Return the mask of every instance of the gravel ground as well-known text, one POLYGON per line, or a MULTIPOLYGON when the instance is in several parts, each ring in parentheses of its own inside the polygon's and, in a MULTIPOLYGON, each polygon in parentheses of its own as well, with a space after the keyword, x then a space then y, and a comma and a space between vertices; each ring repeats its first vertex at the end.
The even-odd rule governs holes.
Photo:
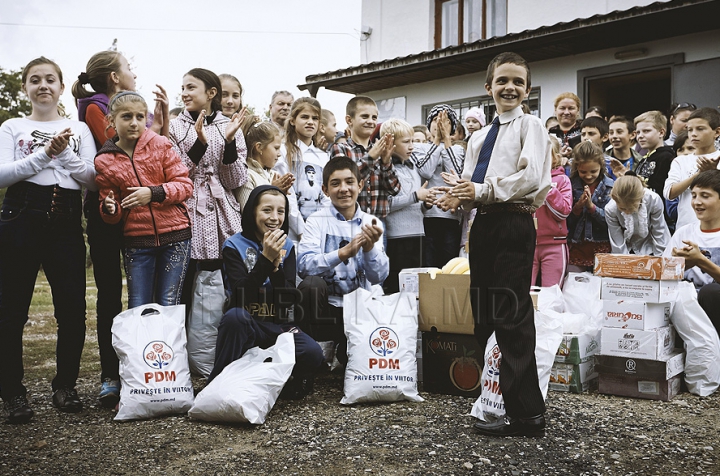
POLYGON ((472 399, 421 393, 427 402, 341 407, 342 376, 328 373, 318 377, 315 393, 300 401, 279 401, 263 426, 207 424, 190 420, 185 415, 131 423, 113 423, 113 412, 96 404, 97 380, 83 377, 77 386, 86 409, 78 415, 62 414, 52 407, 48 380, 27 381, 35 416, 31 424, 20 426, 0 424, 0 474, 177 474, 181 475, 254 474, 513 474, 624 474, 720 475, 720 395, 700 398, 686 392, 667 403, 591 394, 579 395, 550 392, 548 398, 548 430, 546 438, 512 438, 492 439, 473 433, 472 399))

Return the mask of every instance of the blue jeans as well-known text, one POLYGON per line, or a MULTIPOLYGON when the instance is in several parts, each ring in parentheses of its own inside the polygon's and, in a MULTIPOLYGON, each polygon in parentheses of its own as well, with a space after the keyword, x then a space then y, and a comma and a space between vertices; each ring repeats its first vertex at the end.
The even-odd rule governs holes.
POLYGON ((132 308, 146 304, 155 303, 164 306, 176 305, 180 303, 180 298, 190 256, 190 239, 153 248, 126 248, 124 252, 124 260, 127 279, 128 295, 128 308, 132 308))
POLYGON ((56 352, 57 373, 52 382, 53 390, 66 386, 75 387, 85 338, 85 248, 81 223, 82 199, 80 191, 64 189, 57 186, 41 186, 24 181, 8 187, 0 215, 0 386, 4 400, 27 393, 22 383, 24 372, 22 357, 22 339, 24 326, 27 320, 38 271, 42 265, 52 292, 55 318, 58 326, 56 352))

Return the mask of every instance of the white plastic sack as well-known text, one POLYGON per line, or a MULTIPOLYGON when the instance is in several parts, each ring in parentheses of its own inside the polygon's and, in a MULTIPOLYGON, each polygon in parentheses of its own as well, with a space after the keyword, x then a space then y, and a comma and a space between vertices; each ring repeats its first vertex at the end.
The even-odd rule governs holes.
POLYGON ((544 311, 549 309, 558 312, 565 312, 565 305, 561 287, 557 284, 550 287, 540 287, 538 295, 538 310, 544 311))
MULTIPOLYGON (((591 322, 588 326, 590 328, 598 328, 602 327, 603 308, 601 297, 601 288, 602 282, 600 277, 595 276, 588 272, 582 273, 569 273, 565 281, 562 292, 565 305, 565 312, 572 314, 582 314, 586 315, 590 318, 591 322)), ((566 328, 565 333, 569 332, 566 328)))
POLYGON ((223 307, 226 298, 221 270, 208 271, 202 270, 197 275, 193 287, 192 308, 188 319, 187 340, 187 347, 189 358, 190 369, 193 374, 207 378, 213 369, 214 364, 218 327, 223 314, 223 307))
POLYGON ((360 288, 344 296, 344 328, 347 339, 348 362, 345 373, 344 394, 341 404, 351 404, 361 402, 397 401, 406 400, 417 402, 423 401, 417 390, 417 366, 416 355, 418 326, 417 313, 417 303, 414 294, 405 292, 384 296, 376 291, 372 292, 360 288))
MULTIPOLYGON (((496 341, 495 332, 488 340, 485 352, 485 363, 482 376, 482 389, 480 397, 475 402, 471 411, 471 415, 481 420, 501 418, 505 415, 505 407, 500 388, 500 368, 502 356, 496 341)), ((543 397, 546 399, 551 371, 555 355, 562 339, 563 330, 561 321, 547 312, 535 311, 536 338, 535 355, 537 366, 539 384, 543 397)))
POLYGON ((151 418, 163 415, 184 413, 191 407, 194 397, 194 392, 191 380, 186 349, 185 318, 185 305, 163 307, 156 304, 149 304, 124 311, 115 317, 112 326, 112 343, 120 362, 119 370, 121 383, 119 410, 114 419, 120 421, 151 418))
POLYGON ((720 385, 720 339, 715 328, 707 315, 699 304, 697 298, 697 293, 693 284, 682 280, 679 284, 679 295, 674 307, 671 317, 671 321, 678 333, 683 339, 686 351, 685 372, 685 381, 689 391, 694 394, 701 396, 708 396, 715 392, 720 385))
POLYGON ((274 346, 267 349, 256 347, 251 348, 239 359, 231 363, 200 392, 188 413, 191 418, 208 421, 231 422, 248 422, 254 424, 263 424, 292 372, 295 362, 295 347, 293 333, 282 333, 278 337, 274 346))

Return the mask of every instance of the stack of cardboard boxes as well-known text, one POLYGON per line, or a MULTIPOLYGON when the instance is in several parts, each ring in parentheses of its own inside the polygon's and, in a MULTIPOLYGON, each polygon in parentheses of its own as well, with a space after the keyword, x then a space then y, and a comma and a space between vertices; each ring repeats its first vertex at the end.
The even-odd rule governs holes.
POLYGON ((671 303, 677 299, 679 281, 684 275, 684 259, 631 255, 597 254, 595 261, 594 274, 602 277, 601 298, 603 302, 603 327, 601 331, 600 353, 596 358, 595 368, 599 374, 598 392, 608 394, 667 401, 671 399, 679 392, 684 366, 684 352, 675 349, 675 333, 670 323, 671 303))
POLYGON ((564 334, 553 365, 551 371, 548 390, 582 393, 597 386, 598 375, 595 366, 595 356, 598 352, 600 347, 599 338, 599 332, 581 334, 564 334))

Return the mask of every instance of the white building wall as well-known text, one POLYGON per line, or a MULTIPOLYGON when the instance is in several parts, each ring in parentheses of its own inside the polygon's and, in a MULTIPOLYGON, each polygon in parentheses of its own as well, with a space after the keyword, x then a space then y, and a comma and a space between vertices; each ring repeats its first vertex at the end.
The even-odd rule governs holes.
POLYGON ((541 1, 535 0, 508 0, 508 33, 517 33, 528 29, 532 30, 544 26, 549 26, 561 22, 567 22, 581 18, 587 18, 599 14, 604 14, 618 10, 623 11, 639 6, 643 6, 660 1, 669 1, 667 0, 545 0, 541 1))
MULTIPOLYGON (((642 47, 648 49, 649 55, 638 60, 680 53, 685 53, 685 63, 720 57, 720 46, 713 32, 688 35, 671 39, 605 50, 574 56, 532 63, 531 67, 533 87, 540 87, 540 117, 544 119, 554 114, 554 97, 563 92, 577 92, 577 71, 585 69, 624 63, 615 59, 613 55, 617 50, 642 47)), ((413 125, 424 123, 425 118, 421 117, 423 105, 487 95, 484 88, 485 71, 473 74, 390 89, 370 92, 366 94, 377 100, 406 96, 406 120, 413 125)))
POLYGON ((410 55, 433 49, 434 19, 434 0, 363 0, 362 5, 361 24, 364 31, 366 27, 372 27, 372 32, 368 38, 360 40, 361 57, 363 64, 388 59, 410 55))
MULTIPOLYGON (((362 64, 415 54, 434 49, 435 4, 434 0, 362 0, 362 26, 373 28, 370 36, 360 41, 361 58, 362 64)), ((507 17, 507 33, 514 33, 601 14, 647 5, 659 0, 507 0, 508 4, 507 17)))

